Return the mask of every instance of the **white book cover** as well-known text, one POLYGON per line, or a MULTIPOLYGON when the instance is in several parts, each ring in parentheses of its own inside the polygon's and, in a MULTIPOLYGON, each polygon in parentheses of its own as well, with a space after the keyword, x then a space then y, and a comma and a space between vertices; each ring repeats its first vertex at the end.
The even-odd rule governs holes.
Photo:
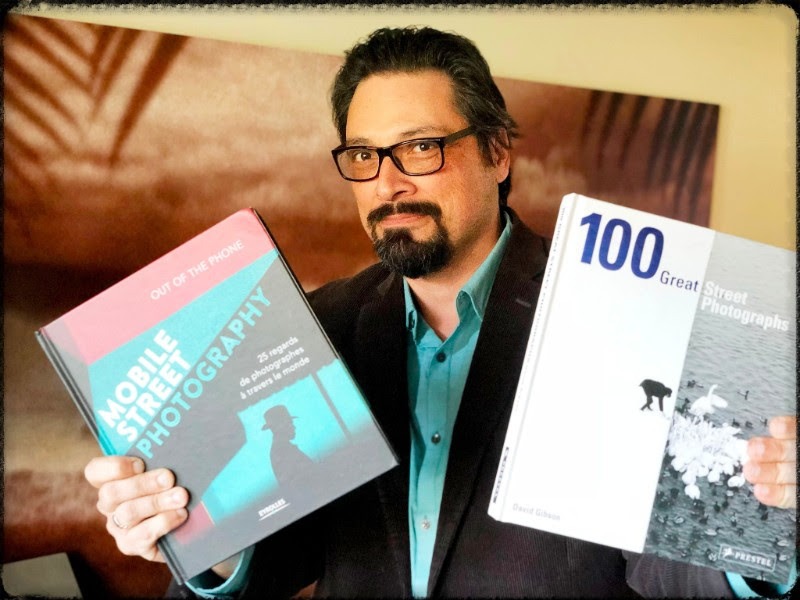
POLYGON ((496 519, 636 552, 644 552, 781 583, 788 581, 795 550, 795 510, 766 508, 757 501, 741 474, 747 438, 767 434, 767 418, 796 412, 795 256, 793 252, 571 193, 562 203, 488 513, 496 519))

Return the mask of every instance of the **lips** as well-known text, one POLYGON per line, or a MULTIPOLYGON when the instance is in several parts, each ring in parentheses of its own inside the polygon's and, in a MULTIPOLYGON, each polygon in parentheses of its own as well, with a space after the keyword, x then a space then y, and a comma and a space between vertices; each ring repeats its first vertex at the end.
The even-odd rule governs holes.
POLYGON ((425 217, 422 215, 411 213, 396 213, 382 218, 379 222, 384 227, 396 227, 409 225, 425 217))
POLYGON ((398 225, 411 223, 421 216, 428 216, 438 219, 441 215, 441 210, 437 205, 430 202, 414 202, 403 201, 384 204, 372 210, 367 217, 367 223, 373 227, 382 222, 385 225, 398 225))

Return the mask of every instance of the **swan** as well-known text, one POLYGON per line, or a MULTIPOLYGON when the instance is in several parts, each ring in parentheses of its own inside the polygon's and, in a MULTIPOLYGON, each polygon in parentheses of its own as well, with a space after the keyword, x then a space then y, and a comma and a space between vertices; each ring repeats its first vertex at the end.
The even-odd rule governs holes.
MULTIPOLYGON (((688 468, 682 476, 682 480, 687 486, 695 484, 697 477, 698 473, 696 468, 688 468)), ((694 466, 693 464, 689 467, 694 466)))
POLYGON ((787 539, 776 539, 775 544, 780 547, 787 547, 790 545, 790 541, 787 539))
POLYGON ((742 474, 732 476, 728 479, 727 484, 730 487, 740 487, 745 484, 745 479, 742 474))
MULTIPOLYGON (((727 425, 718 426, 700 416, 691 417, 687 415, 673 414, 673 424, 668 434, 667 455, 671 458, 669 465, 680 477, 684 486, 684 493, 695 500, 700 496, 700 480, 705 477, 709 484, 723 485, 722 480, 724 474, 731 495, 730 488, 743 486, 744 479, 738 471, 740 466, 746 461, 746 449, 747 441, 737 437, 741 430, 727 425)), ((712 386, 708 398, 718 406, 725 400, 713 400, 718 397, 711 394, 716 386, 712 386)), ((675 494, 677 490, 672 489, 671 493, 675 494)), ((712 485, 712 495, 715 490, 712 485)))
POLYGON ((717 483, 720 479, 721 474, 721 470, 717 465, 708 473, 707 480, 711 483, 717 483))
POLYGON ((689 412, 692 414, 699 417, 715 412, 715 408, 724 408, 728 406, 728 402, 723 398, 713 393, 718 386, 717 384, 713 384, 706 395, 698 398, 690 405, 689 412))
POLYGON ((693 499, 696 499, 700 497, 700 491, 698 486, 693 483, 686 486, 685 491, 686 495, 693 499))

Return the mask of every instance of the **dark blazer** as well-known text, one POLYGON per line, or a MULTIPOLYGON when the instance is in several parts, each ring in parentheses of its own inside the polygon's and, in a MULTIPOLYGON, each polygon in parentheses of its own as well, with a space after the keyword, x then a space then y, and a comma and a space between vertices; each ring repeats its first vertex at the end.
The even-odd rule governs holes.
MULTIPOLYGON (((616 597, 635 596, 628 583, 640 592, 652 596, 731 596, 722 573, 632 554, 628 562, 619 550, 496 521, 486 513, 546 262, 547 244, 513 216, 512 235, 491 292, 455 426, 446 477, 428 591, 433 597, 616 597)), ((406 373, 406 335, 401 278, 377 264, 349 279, 333 282, 309 294, 310 301, 326 331, 361 386, 376 417, 400 459, 400 466, 256 545, 250 579, 242 594, 249 598, 272 598, 288 595, 318 579, 317 597, 409 597, 411 593, 407 502, 409 470, 410 418, 406 373)))

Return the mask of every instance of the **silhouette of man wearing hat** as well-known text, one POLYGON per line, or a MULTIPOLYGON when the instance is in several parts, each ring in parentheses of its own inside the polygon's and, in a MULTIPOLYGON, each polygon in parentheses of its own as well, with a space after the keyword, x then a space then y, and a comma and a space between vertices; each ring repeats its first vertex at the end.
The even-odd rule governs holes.
POLYGON ((264 424, 261 430, 272 430, 272 443, 270 451, 270 459, 273 471, 280 486, 291 482, 296 473, 309 470, 316 464, 292 442, 295 438, 296 430, 293 422, 296 417, 292 417, 284 405, 277 405, 267 410, 264 414, 264 424))

